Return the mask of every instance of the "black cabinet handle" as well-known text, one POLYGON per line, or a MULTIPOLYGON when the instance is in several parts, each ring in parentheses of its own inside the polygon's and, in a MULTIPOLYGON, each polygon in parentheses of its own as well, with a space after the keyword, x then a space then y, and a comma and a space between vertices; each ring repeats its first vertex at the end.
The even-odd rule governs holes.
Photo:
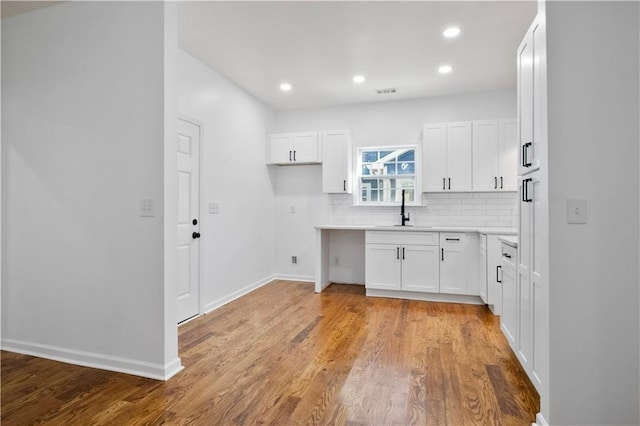
POLYGON ((289 161, 292 161, 292 151, 289 151, 289 161))
POLYGON ((500 275, 499 273, 502 268, 502 266, 498 265, 496 268, 496 280, 498 283, 502 283, 502 280, 500 279, 500 275))
POLYGON ((443 190, 447 189, 446 188, 446 180, 443 176, 443 190))
POLYGON ((497 189, 497 177, 494 177, 494 189, 497 189))
POLYGON ((444 261, 444 250, 445 249, 441 248, 441 261, 444 261))
POLYGON ((500 180, 500 189, 503 189, 503 178, 501 175, 500 180))
POLYGON ((405 260, 405 249, 403 246, 402 251, 402 259, 405 260))
POLYGON ((529 183, 533 181, 532 177, 527 179, 524 179, 522 182, 523 187, 522 194, 522 201, 525 202, 531 202, 534 200, 530 197, 529 190, 529 183))
POLYGON ((400 249, 398 246, 397 248, 397 260, 401 259, 400 258, 399 255, 399 251, 400 249))
POLYGON ((444 240, 449 241, 460 241, 460 239, 458 238, 447 238, 444 240))
POLYGON ((343 191, 347 192, 346 191, 346 180, 343 180, 343 191))
POLYGON ((503 257, 505 257, 509 259, 513 258, 512 257, 512 256, 506 253, 503 253, 503 257))
POLYGON ((533 165, 532 164, 528 159, 528 148, 532 146, 532 142, 528 142, 523 145, 523 166, 526 167, 530 167, 533 165))
POLYGON ((200 238, 201 234, 198 232, 193 232, 192 234, 192 238, 195 239, 196 239, 200 238))
POLYGON ((448 178, 448 189, 451 190, 451 178, 448 178))
POLYGON ((297 161, 296 158, 296 152, 294 149, 293 154, 293 161, 297 161))

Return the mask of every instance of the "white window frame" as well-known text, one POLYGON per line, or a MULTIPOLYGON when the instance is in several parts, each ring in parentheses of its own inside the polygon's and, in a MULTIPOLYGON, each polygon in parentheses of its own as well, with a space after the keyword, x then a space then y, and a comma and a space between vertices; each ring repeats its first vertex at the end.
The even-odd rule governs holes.
MULTIPOLYGON (((377 150, 375 151, 388 150, 392 151, 402 149, 414 150, 414 172, 413 176, 414 180, 414 201, 406 202, 405 205, 410 206, 420 206, 422 197, 421 186, 421 154, 419 145, 382 145, 378 146, 357 147, 356 151, 357 164, 354 175, 357 187, 353 194, 354 205, 359 206, 399 206, 402 201, 361 201, 362 192, 364 189, 362 179, 362 169, 363 165, 362 158, 362 153, 365 151, 377 150)), ((402 175, 397 176, 402 178, 402 175)))

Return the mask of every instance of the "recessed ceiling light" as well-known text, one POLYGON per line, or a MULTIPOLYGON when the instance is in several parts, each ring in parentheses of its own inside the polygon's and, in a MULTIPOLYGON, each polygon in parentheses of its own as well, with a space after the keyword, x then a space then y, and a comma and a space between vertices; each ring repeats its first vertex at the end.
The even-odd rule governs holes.
POLYGON ((365 81, 365 77, 361 75, 357 75, 353 77, 353 81, 356 83, 361 83, 365 81))
POLYGON ((280 89, 283 91, 290 91, 292 88, 291 84, 287 83, 283 83, 280 85, 280 89))
POLYGON ((447 28, 443 33, 443 36, 447 38, 452 38, 458 36, 460 33, 460 29, 456 27, 449 27, 451 28, 447 28))
POLYGON ((439 67, 438 71, 442 74, 446 74, 451 72, 452 71, 452 67, 448 65, 444 65, 440 67, 439 67))

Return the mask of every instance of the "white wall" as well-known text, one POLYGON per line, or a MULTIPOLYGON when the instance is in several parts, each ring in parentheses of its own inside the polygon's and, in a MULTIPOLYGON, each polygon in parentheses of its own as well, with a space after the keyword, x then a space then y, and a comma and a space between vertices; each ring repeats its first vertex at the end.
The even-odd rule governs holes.
MULTIPOLYGON (((423 123, 511 118, 516 117, 516 95, 514 91, 499 91, 464 95, 341 106, 324 108, 280 111, 276 113, 276 132, 347 129, 351 131, 354 150, 362 146, 421 144, 423 123)), ((395 207, 354 207, 351 196, 323 194, 321 186, 321 166, 276 166, 276 253, 275 270, 278 274, 312 278, 315 274, 313 225, 330 223, 341 224, 394 224, 399 213, 395 207), (312 214, 302 217, 290 213, 292 207, 312 214), (298 255, 298 266, 291 265, 291 255, 298 255)), ((507 194, 461 194, 423 195, 423 203, 427 206, 410 208, 414 222, 425 225, 515 226, 517 218, 517 206, 515 193, 507 194)), ((341 272, 335 272, 337 281, 346 281, 351 277, 362 277, 360 284, 364 281, 358 248, 354 246, 351 252, 341 251, 341 272)), ((331 275, 337 269, 332 264, 331 275)), ((338 244, 330 244, 337 251, 338 244)))
POLYGON ((203 301, 205 310, 209 310, 262 283, 272 275, 274 243, 274 191, 270 169, 266 165, 266 135, 272 132, 274 112, 269 108, 181 49, 178 58, 178 111, 203 123, 201 207, 201 242, 204 289, 203 301), (220 214, 208 214, 208 203, 218 203, 220 214))
POLYGON ((170 360, 165 352, 166 337, 164 327, 163 213, 164 144, 163 5, 159 3, 121 2, 69 2, 3 20, 2 31, 2 81, 3 205, 2 348, 62 358, 76 362, 163 378, 180 368, 175 350, 170 360), (140 198, 155 199, 156 217, 139 218, 140 198))
POLYGON ((639 386, 639 269, 639 166, 639 56, 638 47, 639 15, 637 2, 548 2, 547 6, 549 186, 550 334, 550 415, 547 419, 551 424, 638 424, 639 386), (588 225, 570 225, 566 223, 566 197, 585 197, 588 201, 588 225))

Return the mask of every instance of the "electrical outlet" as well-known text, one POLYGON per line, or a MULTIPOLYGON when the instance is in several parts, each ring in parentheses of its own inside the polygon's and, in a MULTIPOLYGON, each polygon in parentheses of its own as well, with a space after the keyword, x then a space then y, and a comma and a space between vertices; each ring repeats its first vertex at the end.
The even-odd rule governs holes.
POLYGON ((291 264, 293 265, 297 265, 298 261, 297 263, 297 256, 291 256, 291 264))
POLYGON ((141 199, 140 204, 140 217, 153 217, 155 216, 154 205, 154 200, 152 199, 141 199))
POLYGON ((291 205, 290 208, 290 212, 291 214, 295 214, 297 213, 296 208, 296 206, 295 205, 291 205))
POLYGON ((339 257, 335 257, 334 260, 334 265, 337 266, 339 265, 339 257))
POLYGON ((582 198, 567 198, 567 223, 572 224, 587 224, 587 200, 582 198))

